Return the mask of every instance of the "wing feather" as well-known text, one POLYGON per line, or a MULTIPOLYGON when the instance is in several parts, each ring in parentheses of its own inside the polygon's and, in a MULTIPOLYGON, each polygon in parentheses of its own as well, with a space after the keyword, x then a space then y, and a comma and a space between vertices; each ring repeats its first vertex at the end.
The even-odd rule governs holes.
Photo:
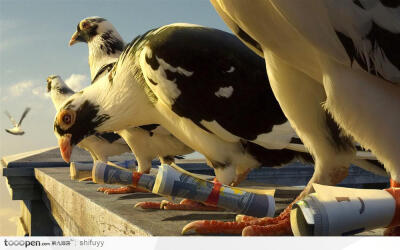
POLYGON ((159 100, 179 116, 187 118, 202 128, 228 141, 248 140, 264 146, 268 145, 281 148, 288 144, 294 133, 293 130, 274 130, 274 125, 278 126, 288 122, 272 92, 265 70, 265 63, 263 59, 255 54, 238 40, 234 35, 221 31, 203 27, 186 27, 172 26, 158 31, 155 39, 150 39, 140 54, 140 65, 146 83, 159 100), (263 135, 274 131, 275 135, 263 143, 263 135))
POLYGON ((5 113, 12 123, 15 128, 17 125, 16 121, 15 120, 8 112, 8 111, 3 112, 5 113))
POLYGON ((400 5, 398 1, 369 0, 339 1, 331 0, 301 1, 279 0, 270 0, 279 11, 299 33, 312 43, 315 47, 339 61, 354 67, 359 68, 371 74, 393 83, 400 83, 400 5))
POLYGON ((23 120, 26 116, 27 114, 30 110, 30 109, 28 106, 24 111, 22 115, 18 124, 18 126, 20 126, 23 120))

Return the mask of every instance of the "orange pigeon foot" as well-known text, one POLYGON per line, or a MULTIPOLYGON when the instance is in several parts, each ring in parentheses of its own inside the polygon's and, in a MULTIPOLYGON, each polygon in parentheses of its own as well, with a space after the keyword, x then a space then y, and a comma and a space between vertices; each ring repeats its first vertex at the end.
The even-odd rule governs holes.
POLYGON ((201 211, 221 211, 224 209, 213 206, 207 205, 203 203, 198 202, 187 199, 183 199, 180 203, 176 203, 170 202, 165 200, 161 202, 140 202, 135 205, 135 207, 140 207, 144 209, 155 209, 174 210, 180 210, 201 211))
POLYGON ((248 236, 253 235, 267 235, 271 236, 286 235, 292 235, 289 218, 290 214, 290 209, 288 208, 277 217, 273 218, 270 217, 260 218, 249 216, 238 215, 235 222, 211 221, 204 220, 202 221, 195 221, 186 225, 182 230, 182 234, 192 231, 201 234, 231 234, 248 236))
POLYGON ((391 179, 390 182, 390 188, 385 190, 392 194, 396 201, 396 212, 392 222, 390 226, 384 231, 384 235, 387 236, 400 236, 400 209, 400 182, 396 182, 395 180, 391 179))
POLYGON ((135 188, 131 186, 122 186, 124 187, 117 188, 113 188, 101 187, 97 189, 98 192, 102 192, 106 194, 122 194, 140 192, 148 192, 147 190, 139 188, 135 188))

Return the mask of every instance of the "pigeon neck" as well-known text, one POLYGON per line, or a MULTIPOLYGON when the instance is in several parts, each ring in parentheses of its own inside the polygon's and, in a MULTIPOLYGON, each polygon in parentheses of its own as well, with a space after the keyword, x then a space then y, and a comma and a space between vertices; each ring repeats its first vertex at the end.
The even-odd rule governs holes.
POLYGON ((55 107, 57 111, 59 110, 61 106, 67 98, 68 98, 74 93, 71 89, 71 92, 63 93, 62 94, 61 89, 54 89, 56 90, 52 90, 51 94, 51 98, 55 107))
POLYGON ((115 31, 109 31, 96 36, 88 43, 89 53, 89 64, 91 75, 91 79, 92 81, 100 68, 105 65, 116 61, 121 53, 125 44, 119 34, 115 31))
POLYGON ((110 118, 99 127, 97 129, 98 132, 118 131, 130 127, 134 127, 156 123, 158 122, 158 112, 148 98, 144 89, 140 82, 135 79, 126 80, 114 79, 110 82, 109 77, 105 75, 94 84, 88 87, 92 93, 86 93, 92 98, 96 99, 96 103, 100 105, 100 114, 107 114, 110 118))

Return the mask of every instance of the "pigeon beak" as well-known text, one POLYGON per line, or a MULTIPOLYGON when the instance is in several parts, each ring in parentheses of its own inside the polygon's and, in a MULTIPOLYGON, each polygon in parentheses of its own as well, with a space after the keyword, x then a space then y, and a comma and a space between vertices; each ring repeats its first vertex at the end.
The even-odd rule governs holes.
POLYGON ((77 30, 72 36, 69 42, 69 46, 71 46, 76 43, 80 40, 80 35, 77 30))
POLYGON ((72 153, 71 139, 72 135, 70 134, 66 134, 59 138, 58 142, 60 150, 60 152, 64 161, 68 163, 70 162, 71 153, 72 153))

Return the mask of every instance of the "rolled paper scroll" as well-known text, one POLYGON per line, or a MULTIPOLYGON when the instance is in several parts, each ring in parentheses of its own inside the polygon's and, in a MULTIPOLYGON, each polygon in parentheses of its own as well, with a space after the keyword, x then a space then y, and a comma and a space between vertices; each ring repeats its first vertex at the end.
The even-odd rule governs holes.
POLYGON ((238 213, 258 217, 273 216, 275 211, 275 204, 273 195, 254 193, 247 190, 232 187, 208 181, 191 174, 188 174, 166 164, 160 166, 156 176, 134 172, 130 172, 125 169, 111 166, 103 162, 95 162, 93 174, 93 180, 97 183, 119 184, 126 185, 131 185, 135 187, 143 188, 163 196, 185 198, 223 208, 238 213))
POLYGON ((329 186, 313 184, 314 193, 312 193, 294 205, 290 217, 292 230, 294 235, 303 236, 309 235, 326 236, 353 235, 368 230, 384 227, 390 225, 394 216, 396 209, 395 199, 387 190, 363 189, 359 189, 329 186))

